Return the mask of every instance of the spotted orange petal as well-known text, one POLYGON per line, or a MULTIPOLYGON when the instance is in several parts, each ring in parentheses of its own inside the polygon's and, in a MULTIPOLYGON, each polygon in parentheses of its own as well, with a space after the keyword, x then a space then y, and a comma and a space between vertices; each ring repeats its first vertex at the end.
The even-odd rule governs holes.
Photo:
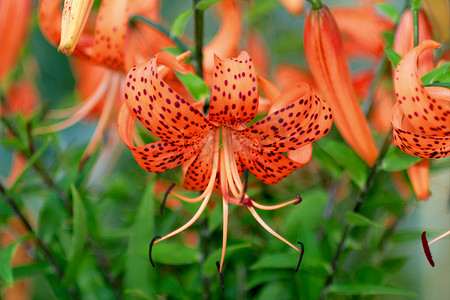
POLYGON ((121 139, 128 147, 131 151, 134 157, 141 167, 148 171, 155 172, 161 172, 176 167, 189 159, 197 153, 201 145, 195 144, 183 147, 175 143, 165 141, 161 141, 141 146, 135 146, 133 140, 133 135, 134 125, 136 117, 129 110, 125 102, 121 107, 118 117, 118 132, 121 139))
POLYGON ((327 134, 332 124, 332 118, 331 109, 327 102, 319 99, 316 95, 313 94, 311 88, 305 83, 299 83, 282 93, 271 108, 272 113, 240 133, 246 137, 257 141, 258 146, 269 151, 284 152, 294 150, 311 143, 327 134))
POLYGON ((247 52, 242 51, 237 59, 221 59, 215 55, 215 67, 213 81, 213 88, 211 94, 211 100, 209 108, 209 116, 211 121, 219 123, 231 124, 244 123, 251 121, 257 113, 258 107, 258 99, 259 95, 257 87, 257 79, 255 71, 253 67, 252 61, 247 52))
POLYGON ((166 83, 160 75, 156 65, 160 64, 165 65, 180 72, 184 72, 184 68, 176 59, 173 55, 169 53, 161 52, 145 63, 139 65, 130 70, 126 77, 125 92, 125 100, 129 108, 148 130, 163 140, 175 141, 181 145, 185 145, 202 141, 212 127, 206 117, 183 98, 166 83))
POLYGON ((403 151, 413 155, 425 158, 436 158, 448 156, 450 151, 450 132, 448 119, 450 116, 450 94, 449 90, 445 88, 433 87, 427 88, 423 87, 421 80, 418 74, 418 69, 417 62, 420 54, 426 50, 432 48, 439 48, 440 44, 431 40, 426 40, 416 47, 410 50, 402 59, 398 65, 394 75, 394 86, 396 94, 397 102, 392 112, 391 120, 394 130, 394 143, 403 151))

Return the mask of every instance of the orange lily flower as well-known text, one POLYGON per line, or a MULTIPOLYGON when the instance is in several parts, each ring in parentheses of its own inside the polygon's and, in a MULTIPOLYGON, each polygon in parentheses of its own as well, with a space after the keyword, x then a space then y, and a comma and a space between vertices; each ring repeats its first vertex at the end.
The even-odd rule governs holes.
POLYGON ((401 150, 412 155, 425 158, 438 158, 448 156, 450 151, 450 131, 448 127, 448 120, 450 113, 450 90, 446 88, 434 87, 423 87, 422 83, 418 74, 417 62, 420 54, 428 49, 439 48, 440 44, 431 40, 426 40, 403 56, 394 74, 394 84, 397 100, 392 112, 391 121, 394 128, 394 142, 401 150))
MULTIPOLYGON (((411 10, 407 10, 403 14, 399 22, 395 35, 393 49, 399 54, 403 56, 414 47, 414 40, 413 15, 411 10)), ((425 159, 417 164, 413 165, 407 169, 407 173, 414 191, 419 200, 423 200, 428 199, 430 195, 429 184, 429 161, 425 159)), ((419 57, 418 70, 419 77, 434 69, 434 59, 432 51, 427 51, 419 57)), ((418 13, 419 31, 419 42, 426 40, 431 39, 431 27, 424 13, 420 9, 418 13)))
POLYGON ((32 0, 18 0, 14 1, 0 1, 0 45, 2 45, 2 54, 0 57, 0 82, 8 71, 15 65, 17 57, 20 53, 20 49, 25 41, 28 32, 33 3, 32 0), (14 23, 14 27, 10 25, 14 23))
POLYGON ((384 53, 384 41, 382 37, 382 33, 393 29, 394 25, 391 21, 377 14, 377 12, 370 6, 365 5, 353 8, 345 7, 335 7, 332 9, 332 13, 341 32, 343 37, 344 46, 344 50, 347 55, 355 57, 361 57, 375 59, 379 59, 384 53))
MULTIPOLYGON (((279 95, 270 110, 269 115, 256 123, 247 127, 245 123, 252 121, 258 111, 258 97, 257 76, 250 57, 246 52, 242 52, 236 59, 221 59, 215 55, 215 65, 213 73, 213 85, 208 117, 196 109, 163 80, 163 76, 168 67, 184 74, 185 70, 176 60, 174 56, 168 53, 159 53, 150 60, 133 68, 128 74, 125 89, 125 101, 120 110, 118 120, 119 135, 141 167, 150 172, 161 172, 183 164, 184 184, 185 189, 204 191, 201 195, 192 199, 170 192, 171 195, 188 202, 203 202, 196 214, 185 225, 161 238, 156 236, 151 242, 151 246, 185 230, 197 220, 208 204, 215 187, 219 187, 222 193, 223 213, 223 244, 221 261, 216 264, 221 275, 227 240, 228 204, 233 204, 246 207, 258 222, 270 233, 300 253, 299 249, 279 235, 262 220, 255 209, 272 210, 296 203, 300 199, 295 199, 279 205, 269 206, 257 203, 246 194, 246 183, 242 182, 240 177, 244 169, 248 170, 257 178, 267 184, 276 183, 293 171, 303 165, 304 161, 296 161, 298 157, 305 159, 297 151, 328 133, 332 123, 331 110, 326 102, 314 95, 310 87, 304 83, 293 86, 279 95), (135 146, 133 139, 133 129, 136 118, 161 141, 141 146, 135 146)), ((266 93, 277 96, 278 91, 261 79, 261 83, 266 93)))
POLYGON ((103 0, 99 10, 95 16, 96 20, 95 28, 89 28, 89 22, 83 32, 81 24, 86 23, 89 6, 85 6, 78 18, 79 23, 67 16, 71 2, 64 7, 63 29, 61 25, 61 12, 60 5, 63 0, 42 0, 38 6, 39 23, 42 31, 47 40, 55 46, 59 44, 64 50, 84 59, 88 62, 75 62, 74 67, 82 97, 81 103, 72 108, 49 112, 50 117, 66 119, 58 123, 44 127, 35 129, 34 134, 42 134, 62 130, 76 123, 90 114, 99 113, 99 120, 96 130, 80 161, 83 163, 95 149, 99 141, 109 124, 113 124, 114 113, 119 107, 121 101, 120 82, 124 81, 125 72, 133 65, 153 55, 163 47, 172 46, 172 41, 157 30, 141 23, 129 24, 129 20, 134 14, 139 14, 153 21, 159 21, 158 9, 159 1, 140 2, 136 1, 103 0), (71 20, 76 23, 70 34, 66 32, 71 25, 66 23, 71 20), (76 39, 79 40, 75 47, 76 39), (61 32, 64 28, 62 38, 61 32))
POLYGON ((317 85, 320 87, 321 92, 330 103, 335 116, 335 123, 344 139, 368 165, 373 166, 378 155, 378 151, 371 134, 369 126, 359 103, 352 85, 349 70, 343 49, 342 38, 337 25, 330 11, 326 5, 319 9, 310 9, 307 14, 305 22, 304 35, 304 43, 306 56, 317 85))

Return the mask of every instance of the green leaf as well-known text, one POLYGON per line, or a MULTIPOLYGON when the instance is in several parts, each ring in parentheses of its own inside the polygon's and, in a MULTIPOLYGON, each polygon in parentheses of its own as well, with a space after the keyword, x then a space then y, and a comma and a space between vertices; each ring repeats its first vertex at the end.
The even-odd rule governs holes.
POLYGON ((427 85, 431 85, 437 82, 438 83, 449 83, 450 81, 450 62, 447 62, 441 66, 435 69, 434 69, 423 76, 421 78, 422 84, 426 86, 427 85))
POLYGON ((341 166, 335 162, 335 160, 321 148, 319 147, 313 147, 313 154, 323 169, 329 174, 335 178, 339 178, 342 174, 343 170, 341 166))
POLYGON ((51 265, 47 262, 38 262, 27 265, 18 266, 13 268, 13 275, 15 279, 26 278, 41 275, 48 272, 50 269, 51 271, 51 265))
POLYGON ((15 241, 0 249, 0 278, 4 280, 8 286, 12 286, 14 283, 14 278, 12 268, 10 264, 16 250, 20 243, 28 239, 32 235, 26 235, 16 239, 15 241))
POLYGON ((413 298, 417 298, 416 294, 410 291, 391 286, 385 285, 360 284, 359 284, 333 284, 329 289, 328 293, 332 294, 345 295, 360 295, 364 296, 373 295, 389 295, 404 296, 413 298))
POLYGON ((295 269, 298 262, 299 254, 297 253, 280 253, 274 254, 266 255, 261 258, 254 264, 251 267, 252 270, 267 269, 295 269))
POLYGON ((397 52, 395 52, 391 46, 387 46, 383 48, 387 56, 393 67, 395 69, 402 58, 397 52))
POLYGON ((16 180, 10 188, 12 190, 14 190, 18 184, 28 171, 36 162, 41 156, 53 140, 53 137, 48 137, 45 141, 39 148, 38 150, 34 152, 32 156, 27 160, 27 163, 19 175, 16 180))
POLYGON ((202 11, 206 10, 207 9, 214 4, 219 2, 223 0, 203 0, 197 4, 197 8, 202 11))
POLYGON ((358 267, 354 273, 353 275, 355 282, 357 282, 363 284, 381 284, 383 280, 383 272, 378 268, 374 266, 368 265, 363 265, 359 267, 358 267))
POLYGON ((390 275, 394 275, 398 273, 408 261, 408 258, 404 257, 397 257, 393 258, 388 258, 383 260, 380 264, 380 269, 385 273, 390 275))
POLYGON ((364 216, 358 213, 352 212, 348 212, 344 215, 346 215, 346 218, 349 224, 353 226, 373 226, 378 228, 381 229, 381 225, 380 225, 364 216))
MULTIPOLYGON (((216 273, 217 272, 216 261, 220 261, 222 249, 221 248, 214 250, 207 258, 202 267, 202 273, 206 275, 212 275, 216 273)), ((233 255, 241 250, 250 248, 251 245, 246 243, 242 243, 242 244, 227 246, 226 251, 226 257, 229 258, 233 255)))
POLYGON ((197 263, 200 261, 201 254, 197 248, 191 248, 185 245, 174 242, 169 242, 165 241, 154 245, 152 251, 152 257, 154 261, 160 263, 170 265, 185 265, 197 263))
POLYGON ((375 5, 382 13, 386 14, 393 23, 397 22, 400 16, 400 13, 397 7, 389 3, 376 3, 375 5))
POLYGON ((137 207, 134 222, 132 226, 129 240, 125 264, 125 274, 124 285, 126 289, 135 293, 140 293, 150 295, 154 294, 154 287, 155 273, 148 259, 148 249, 150 240, 154 237, 154 199, 153 194, 156 177, 153 176, 146 188, 140 202, 139 207, 137 207))
POLYGON ((337 163, 345 168, 350 174, 351 178, 358 187, 362 188, 367 180, 368 172, 368 168, 366 164, 362 161, 356 153, 347 146, 342 143, 333 140, 327 139, 322 139, 317 142, 320 147, 331 156, 332 156, 337 163))
POLYGON ((413 156, 402 151, 396 146, 391 146, 388 150, 385 157, 382 162, 380 168, 385 171, 389 172, 394 171, 404 170, 418 162, 422 160, 422 158, 413 156))
POLYGON ((205 83, 202 78, 201 78, 197 75, 192 73, 188 73, 184 75, 180 73, 176 73, 181 82, 184 84, 191 94, 196 100, 200 100, 205 98, 209 96, 210 92, 208 87, 205 83))
POLYGON ((185 25, 189 18, 192 14, 194 9, 190 8, 179 14, 172 24, 171 31, 174 36, 179 36, 183 33, 185 25))
POLYGON ((66 269, 64 276, 64 281, 67 283, 72 282, 75 278, 78 270, 80 258, 83 256, 88 235, 87 218, 87 214, 82 200, 77 190, 73 184, 71 186, 71 190, 73 201, 73 209, 74 213, 73 222, 73 230, 71 250, 69 256, 69 263, 66 269))
POLYGON ((416 9, 415 10, 419 9, 421 2, 421 0, 414 0, 413 2, 412 9, 416 9))

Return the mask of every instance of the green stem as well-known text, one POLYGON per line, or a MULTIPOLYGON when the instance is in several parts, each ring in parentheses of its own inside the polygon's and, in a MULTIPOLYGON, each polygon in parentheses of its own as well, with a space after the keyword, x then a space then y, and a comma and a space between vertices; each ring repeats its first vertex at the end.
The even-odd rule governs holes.
POLYGON ((204 18, 204 12, 198 8, 198 4, 202 0, 193 0, 194 20, 194 26, 195 46, 195 50, 196 64, 195 62, 196 73, 199 77, 203 78, 203 40, 204 18))
POLYGON ((140 15, 133 15, 128 22, 133 23, 137 20, 145 23, 153 27, 158 30, 165 35, 172 41, 173 41, 182 52, 185 52, 189 50, 188 46, 177 36, 173 35, 171 31, 169 29, 158 23, 153 22, 140 15))
POLYGON ((419 42, 419 24, 418 9, 420 5, 420 0, 414 0, 413 5, 413 18, 414 36, 414 47, 417 47, 419 42))
MULTIPOLYGON (((359 195, 353 209, 353 212, 358 213, 367 197, 368 194, 373 185, 376 175, 378 174, 380 165, 386 154, 392 141, 393 136, 392 129, 391 129, 385 138, 382 148, 378 157, 374 165, 370 170, 369 174, 364 186, 359 195)), ((321 295, 321 299, 324 299, 328 288, 333 282, 337 272, 340 257, 344 248, 345 242, 350 232, 351 227, 347 222, 346 224, 341 239, 339 243, 331 264, 331 271, 326 280, 321 295)))
POLYGON ((312 7, 313 10, 317 10, 322 8, 323 6, 322 1, 320 0, 306 0, 311 3, 312 7))

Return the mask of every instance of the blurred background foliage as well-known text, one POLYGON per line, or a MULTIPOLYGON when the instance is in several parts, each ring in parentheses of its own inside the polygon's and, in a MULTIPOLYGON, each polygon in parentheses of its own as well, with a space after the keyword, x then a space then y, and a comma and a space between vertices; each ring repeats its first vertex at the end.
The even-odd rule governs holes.
MULTIPOLYGON (((449 275, 449 240, 443 240, 431 249, 437 265, 434 269, 429 266, 422 252, 420 233, 425 229, 431 237, 450 228, 448 213, 449 179, 449 158, 432 162, 431 183, 432 196, 427 202, 420 202, 411 194, 401 197, 387 171, 396 169, 402 173, 415 160, 391 151, 375 181, 359 213, 351 212, 368 176, 368 167, 343 141, 335 129, 321 141, 314 143, 313 160, 276 185, 264 185, 250 175, 248 193, 257 201, 272 204, 291 199, 298 193, 303 199, 301 204, 269 212, 261 211, 261 217, 291 242, 302 241, 305 246, 305 254, 299 271, 294 273, 298 257, 295 252, 263 230, 245 209, 232 207, 229 223, 228 245, 223 275, 225 289, 222 293, 215 263, 219 259, 222 243, 222 212, 220 194, 214 194, 212 203, 200 220, 184 232, 155 246, 153 252, 156 269, 148 262, 148 244, 155 235, 163 235, 185 223, 196 210, 199 205, 174 202, 166 207, 162 216, 159 211, 164 192, 172 182, 180 183, 180 169, 152 175, 140 168, 124 145, 112 146, 106 144, 106 139, 80 172, 78 168, 80 158, 95 128, 95 123, 81 122, 65 130, 32 138, 35 158, 14 187, 0 197, 0 226, 5 226, 15 213, 7 203, 7 198, 15 201, 27 217, 36 234, 47 246, 57 264, 61 266, 60 275, 42 251, 32 235, 25 235, 21 243, 30 259, 26 264, 10 267, 11 255, 18 245, 2 246, 0 253, 0 287, 3 291, 14 282, 25 280, 30 284, 30 299, 223 299, 318 299, 322 292, 325 280, 332 270, 331 262, 347 223, 351 227, 339 263, 336 276, 325 297, 331 299, 446 299, 450 296, 449 275), (69 203, 69 210, 64 204, 62 197, 69 203)), ((0 174, 3 181, 10 169, 14 150, 27 145, 27 124, 37 127, 43 122, 47 109, 69 107, 76 103, 75 84, 67 58, 46 42, 40 32, 34 15, 29 39, 9 80, 25 76, 31 77, 39 91, 42 105, 30 121, 21 116, 7 116, 18 132, 18 138, 7 135, 3 122, 0 150, 0 174)), ((292 63, 307 67, 302 38, 304 16, 293 17, 275 0, 243 1, 244 35, 251 29, 261 33, 270 51, 270 71, 280 63, 292 63)), ((192 4, 188 0, 163 0, 161 13, 167 27, 192 4)), ((213 37, 219 26, 211 9, 205 13, 205 43, 213 37)), ((353 61, 352 70, 375 67, 364 61, 353 61)), ((184 33, 191 37, 193 25, 191 18, 186 24, 184 33)), ((350 1, 327 1, 329 5, 354 4, 350 1)), ((390 4, 398 11, 404 4, 401 0, 390 4)), ((377 138, 379 148, 383 142, 380 134, 377 138)), ((247 45, 243 39, 242 50, 247 45)), ((6 84, 1 87, 4 94, 6 84)))

